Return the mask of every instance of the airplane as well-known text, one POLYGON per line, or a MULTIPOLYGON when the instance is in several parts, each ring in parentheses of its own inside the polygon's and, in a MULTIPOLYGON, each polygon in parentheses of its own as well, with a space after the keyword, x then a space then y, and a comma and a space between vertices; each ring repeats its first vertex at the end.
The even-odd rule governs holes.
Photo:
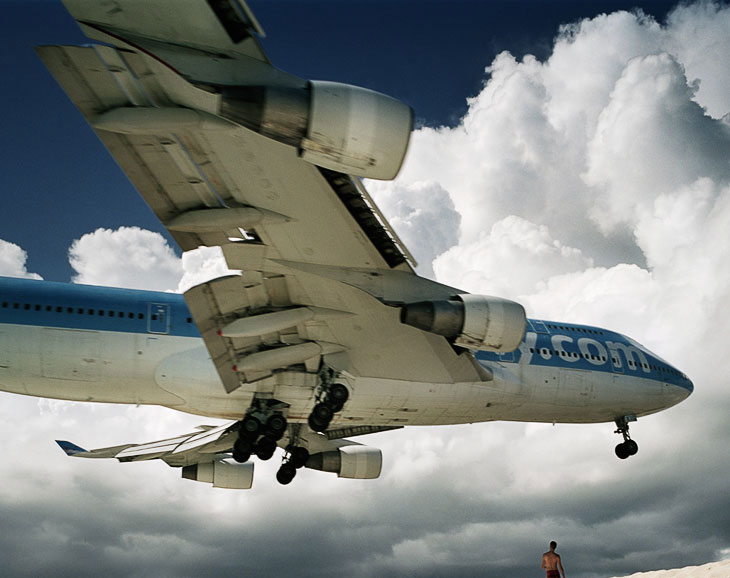
POLYGON ((57 445, 74 458, 115 458, 121 462, 158 459, 180 469, 184 478, 223 488, 252 488, 255 456, 263 461, 284 450, 276 479, 286 486, 303 466, 355 479, 376 479, 382 471, 382 451, 347 438, 406 427, 498 421, 561 423, 614 423, 622 439, 614 451, 623 460, 639 451, 628 430, 634 420, 676 405, 690 395, 694 386, 687 376, 629 337, 602 328, 528 318, 521 304, 496 297, 471 294, 416 275, 416 263, 367 192, 362 179, 394 179, 404 159, 413 125, 413 111, 404 103, 366 89, 330 82, 303 80, 272 67, 260 45, 263 29, 242 0, 181 0, 172 13, 166 0, 121 0, 111 3, 63 0, 66 7, 95 45, 38 47, 39 56, 183 251, 203 246, 220 247, 230 270, 238 271, 175 294, 0 277, 0 390, 19 394, 76 401, 156 405, 227 422, 165 440, 88 450, 63 439, 57 445))

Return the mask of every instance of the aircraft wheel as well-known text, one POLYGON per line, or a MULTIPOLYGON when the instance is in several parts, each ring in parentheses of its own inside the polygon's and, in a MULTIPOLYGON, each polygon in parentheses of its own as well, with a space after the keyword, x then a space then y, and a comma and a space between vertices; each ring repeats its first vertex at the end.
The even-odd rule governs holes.
POLYGON ((255 453, 259 459, 266 461, 272 457, 274 453, 277 446, 276 441, 268 437, 262 437, 257 443, 254 449, 255 453))
POLYGON ((627 445, 627 441, 619 444, 615 448, 615 452, 617 457, 623 460, 628 458, 631 454, 630 449, 627 445))
POLYGON ((317 432, 321 433, 326 431, 329 425, 329 420, 324 422, 319 420, 313 412, 308 418, 308 424, 311 430, 317 432))
POLYGON ((239 438, 235 443, 233 447, 233 459, 241 464, 249 460, 252 452, 252 445, 250 441, 243 438, 239 438))
POLYGON ((332 405, 341 409, 344 405, 349 397, 349 392, 344 385, 339 383, 334 383, 330 388, 327 397, 327 399, 332 405))
POLYGON ((284 463, 279 469, 276 474, 276 478, 279 483, 283 485, 287 485, 293 480, 296 475, 296 468, 290 463, 284 463))
POLYGON ((296 469, 300 468, 304 466, 309 457, 309 453, 307 449, 303 447, 298 446, 298 447, 291 448, 290 453, 289 463, 296 469))
POLYGON ((638 451, 638 444, 633 440, 630 439, 623 443, 626 447, 626 450, 630 456, 636 455, 638 451))
POLYGON ((255 439, 258 435, 261 430, 262 426, 261 422, 257 418, 252 415, 247 415, 242 419, 241 425, 240 432, 250 438, 255 439))
POLYGON ((287 427, 287 420, 280 414, 273 414, 267 421, 266 425, 267 435, 277 441, 283 437, 287 427))
POLYGON ((312 411, 312 415, 316 417, 317 421, 321 423, 329 423, 333 416, 333 412, 332 408, 329 404, 325 403, 319 403, 314 406, 312 411))

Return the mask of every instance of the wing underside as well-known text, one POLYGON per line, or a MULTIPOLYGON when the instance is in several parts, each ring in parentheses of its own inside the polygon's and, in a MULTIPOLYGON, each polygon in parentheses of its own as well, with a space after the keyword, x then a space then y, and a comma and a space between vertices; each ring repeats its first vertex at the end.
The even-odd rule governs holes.
POLYGON ((338 368, 358 376, 446 383, 479 379, 472 364, 458 355, 444 339, 401 325, 398 309, 388 306, 410 300, 447 298, 457 291, 416 276, 408 264, 407 253, 357 178, 317 167, 299 158, 296 149, 240 126, 202 121, 183 122, 178 114, 171 123, 156 115, 161 111, 193 110, 211 115, 219 105, 220 94, 190 83, 166 65, 142 51, 110 46, 78 47, 51 46, 38 48, 40 56, 140 193, 184 251, 202 246, 220 247, 230 269, 245 271, 238 280, 222 279, 192 290, 185 296, 227 392, 293 366, 310 373, 325 358, 336 354, 338 368), (310 309, 288 326, 262 324, 262 332, 230 337, 217 334, 235 319, 301 308, 310 309), (127 121, 125 132, 109 130, 108 111, 144 112, 127 121))

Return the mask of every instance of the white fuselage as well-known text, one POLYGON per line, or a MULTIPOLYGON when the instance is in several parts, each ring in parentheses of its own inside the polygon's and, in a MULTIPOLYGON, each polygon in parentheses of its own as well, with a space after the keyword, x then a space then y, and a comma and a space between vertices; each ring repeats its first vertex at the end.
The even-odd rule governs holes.
MULTIPOLYGON (((245 385, 228 395, 179 295, 95 288, 87 290, 59 284, 2 279, 2 307, 0 311, 0 390, 21 394, 66 400, 158 405, 198 415, 239 420, 250 405, 254 394, 264 386, 288 403, 288 420, 305 422, 314 404, 316 376, 294 371, 279 372, 260 382, 245 385)), ((624 415, 646 415, 674 405, 689 395, 693 387, 687 378, 640 346, 618 334, 592 328, 531 322, 524 342, 516 353, 499 356, 478 351, 476 359, 493 378, 475 383, 424 383, 341 374, 352 395, 342 411, 336 415, 332 425, 437 425, 498 420, 582 423, 612 421, 624 415)))

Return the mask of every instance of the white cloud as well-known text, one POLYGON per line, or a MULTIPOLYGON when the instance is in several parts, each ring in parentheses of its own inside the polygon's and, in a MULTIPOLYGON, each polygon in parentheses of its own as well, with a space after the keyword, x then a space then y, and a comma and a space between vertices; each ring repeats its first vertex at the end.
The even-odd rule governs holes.
POLYGON ((488 234, 482 233, 477 241, 464 245, 455 246, 437 258, 433 265, 439 280, 449 280, 449 284, 474 293, 484 293, 513 298, 533 293, 542 282, 557 274, 579 271, 592 264, 592 260, 584 256, 579 249, 564 246, 559 241, 552 238, 547 227, 537 225, 517 216, 511 215, 494 224, 488 234))
POLYGON ((0 275, 4 276, 37 279, 42 279, 39 275, 34 273, 28 272, 26 267, 27 253, 20 247, 12 243, 0 239, 0 275))
POLYGON ((77 274, 72 279, 76 283, 153 290, 183 292, 193 286, 221 276, 234 273, 227 268, 220 247, 203 247, 184 253, 182 258, 176 256, 173 250, 161 234, 134 227, 122 227, 115 230, 99 229, 76 240, 69 249, 70 262, 77 274))
POLYGON ((724 3, 706 1, 679 5, 669 16, 669 28, 671 32, 667 40, 669 51, 677 55, 678 59, 684 66, 688 79, 692 82, 699 80, 699 88, 694 99, 706 109, 708 114, 715 118, 720 118, 730 113, 730 79, 727 73, 727 63, 730 56, 730 12, 724 3))
POLYGON ((433 277, 433 270, 431 264, 436 257, 458 242, 460 229, 461 216, 455 209, 449 194, 437 183, 420 181, 394 186, 384 181, 367 181, 368 189, 380 208, 389 215, 389 223, 397 231, 400 238, 412 253, 419 266, 419 271, 422 275, 433 277))
POLYGON ((227 266, 220 247, 200 247, 197 249, 185 252, 182 256, 182 261, 183 275, 177 287, 177 292, 181 293, 192 287, 216 278, 237 273, 235 271, 229 270, 227 266))
POLYGON ((77 273, 72 280, 76 283, 165 291, 176 288, 182 273, 181 261, 160 234, 134 227, 122 227, 116 230, 99 229, 76 240, 69 249, 70 264, 77 273))

